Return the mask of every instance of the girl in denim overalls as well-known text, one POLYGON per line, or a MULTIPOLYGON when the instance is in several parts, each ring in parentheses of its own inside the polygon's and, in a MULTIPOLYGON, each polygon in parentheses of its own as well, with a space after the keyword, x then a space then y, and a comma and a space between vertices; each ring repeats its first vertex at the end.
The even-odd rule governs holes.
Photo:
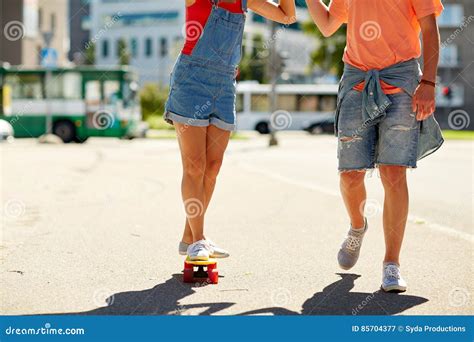
POLYGON ((295 23, 295 7, 294 0, 280 0, 278 5, 269 0, 186 0, 187 10, 186 30, 187 36, 185 48, 178 58, 171 76, 169 97, 165 107, 164 119, 168 122, 174 124, 178 137, 183 166, 182 195, 187 217, 183 237, 179 247, 180 254, 187 255, 193 260, 206 260, 210 257, 229 257, 228 253, 204 236, 204 216, 213 192, 217 177, 229 139, 231 131, 235 130, 236 116, 235 112, 236 70, 241 58, 243 34, 248 2, 248 8, 269 19, 285 24, 295 23), (194 9, 194 15, 204 15, 204 23, 190 17, 194 9), (194 39, 192 51, 184 51, 194 39))

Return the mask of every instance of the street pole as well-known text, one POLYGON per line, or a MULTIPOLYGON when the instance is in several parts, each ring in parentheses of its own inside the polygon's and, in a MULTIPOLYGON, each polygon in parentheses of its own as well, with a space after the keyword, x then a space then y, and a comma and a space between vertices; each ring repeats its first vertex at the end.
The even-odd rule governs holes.
MULTIPOLYGON (((45 78, 45 89, 46 111, 46 120, 45 135, 49 135, 52 134, 52 113, 51 104, 49 98, 50 93, 49 89, 52 78, 52 69, 48 66, 46 71, 45 78)), ((54 36, 54 32, 44 32, 43 35, 45 45, 46 49, 50 49, 52 40, 54 36)))
MULTIPOLYGON (((279 59, 277 54, 276 43, 276 34, 277 26, 276 22, 269 20, 270 30, 271 33, 270 38, 270 47, 269 45, 270 53, 270 64, 268 69, 271 82, 270 102, 270 106, 271 114, 275 113, 278 108, 276 88, 279 75, 279 59)), ((278 146, 278 141, 276 135, 276 131, 273 126, 272 120, 270 120, 269 129, 270 137, 269 142, 269 146, 278 146)))

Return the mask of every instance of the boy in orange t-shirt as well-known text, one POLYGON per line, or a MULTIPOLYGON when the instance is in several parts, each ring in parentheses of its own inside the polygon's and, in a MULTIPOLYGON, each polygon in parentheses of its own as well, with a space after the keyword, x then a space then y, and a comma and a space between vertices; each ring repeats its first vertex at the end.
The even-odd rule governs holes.
POLYGON ((320 0, 306 0, 312 18, 325 37, 332 35, 343 23, 347 23, 347 43, 343 59, 346 66, 341 86, 347 85, 347 79, 357 74, 362 81, 357 78, 339 99, 337 120, 338 152, 341 193, 350 218, 351 228, 338 253, 338 263, 344 269, 349 269, 356 264, 367 225, 364 210, 366 195, 364 180, 366 171, 378 165, 385 194, 383 220, 386 250, 383 266, 382 290, 389 292, 402 292, 406 290, 406 283, 401 276, 399 258, 408 212, 408 191, 406 179, 406 167, 414 168, 418 159, 417 150, 419 146, 421 122, 432 118, 435 107, 435 85, 439 55, 439 34, 436 17, 444 10, 440 0, 334 0, 327 6, 320 0), (419 84, 416 84, 419 71, 417 59, 421 56, 420 31, 423 39, 423 75, 419 84), (408 75, 397 75, 398 70, 408 70, 408 75), (378 107, 377 99, 383 99, 383 106, 378 107), (410 80, 415 80, 414 86, 408 86, 410 80), (410 69, 416 69, 411 78, 410 69))

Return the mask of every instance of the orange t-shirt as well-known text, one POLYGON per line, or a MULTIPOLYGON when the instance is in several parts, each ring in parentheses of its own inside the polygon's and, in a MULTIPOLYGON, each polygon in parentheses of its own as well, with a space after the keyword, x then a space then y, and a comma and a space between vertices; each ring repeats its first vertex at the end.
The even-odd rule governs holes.
MULTIPOLYGON (((343 61, 365 71, 373 69, 380 69, 421 56, 419 19, 432 14, 439 15, 444 8, 440 0, 332 0, 329 8, 330 14, 347 24, 347 41, 343 61)), ((382 88, 385 93, 392 94, 400 91, 400 89, 381 81, 382 88)), ((356 87, 356 90, 363 90, 363 83, 356 87)))

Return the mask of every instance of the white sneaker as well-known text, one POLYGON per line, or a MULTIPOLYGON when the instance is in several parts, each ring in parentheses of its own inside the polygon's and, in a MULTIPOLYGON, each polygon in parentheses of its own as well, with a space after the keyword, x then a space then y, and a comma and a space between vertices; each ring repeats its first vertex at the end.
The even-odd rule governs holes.
MULTIPOLYGON (((210 256, 210 257, 215 258, 226 258, 230 256, 230 255, 227 251, 222 248, 218 247, 214 242, 209 239, 206 239, 206 240, 213 250, 213 252, 210 256)), ((189 244, 185 243, 186 242, 180 241, 178 251, 180 255, 187 255, 187 249, 188 251, 189 244)))
POLYGON ((188 246, 187 251, 187 255, 189 256, 190 260, 197 261, 206 261, 210 258, 209 257, 213 252, 212 248, 207 241, 203 239, 196 242, 188 246))
POLYGON ((226 258, 230 256, 230 255, 227 251, 222 248, 218 247, 212 240, 206 238, 206 240, 209 244, 211 247, 213 251, 211 255, 212 258, 226 258))
POLYGON ((383 270, 383 278, 381 288, 386 292, 405 292, 407 288, 407 285, 401 275, 399 265, 395 263, 384 263, 383 270))

